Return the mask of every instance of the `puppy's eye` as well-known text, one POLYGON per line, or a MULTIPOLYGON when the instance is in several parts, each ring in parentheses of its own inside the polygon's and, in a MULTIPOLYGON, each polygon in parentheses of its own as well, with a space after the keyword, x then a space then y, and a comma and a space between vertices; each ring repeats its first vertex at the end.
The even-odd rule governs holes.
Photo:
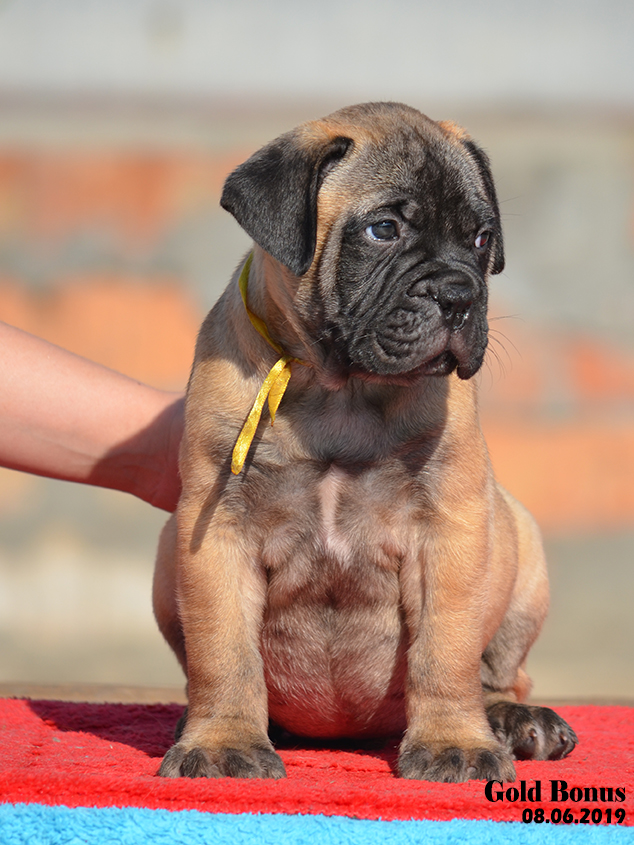
POLYGON ((491 236, 491 233, 488 231, 484 231, 477 236, 474 243, 475 248, 480 251, 484 250, 488 244, 491 236))
POLYGON ((399 235, 397 224, 390 220, 385 220, 376 224, 372 224, 365 229, 366 234, 373 240, 384 241, 396 240, 399 235))

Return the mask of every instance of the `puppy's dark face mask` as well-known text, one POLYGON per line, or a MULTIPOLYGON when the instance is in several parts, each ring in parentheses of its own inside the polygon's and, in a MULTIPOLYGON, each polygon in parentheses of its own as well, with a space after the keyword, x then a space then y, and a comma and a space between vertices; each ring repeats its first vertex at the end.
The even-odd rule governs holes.
POLYGON ((325 368, 340 377, 355 376, 371 380, 408 383, 422 376, 446 375, 454 370, 467 380, 481 367, 487 344, 487 275, 503 269, 502 238, 496 197, 486 155, 470 140, 439 125, 412 109, 392 104, 372 104, 345 110, 314 124, 307 124, 267 146, 228 178, 222 202, 261 246, 297 276, 305 276, 310 290, 297 298, 295 306, 312 340, 319 348, 325 368), (262 225, 261 214, 274 215, 262 225))
MULTIPOLYGON (((457 368, 460 377, 469 378, 480 368, 487 345, 487 275, 498 230, 495 212, 479 184, 476 168, 461 160, 452 148, 424 145, 416 138, 403 143, 396 163, 391 150, 365 149, 350 167, 355 173, 355 182, 371 185, 380 161, 389 155, 390 183, 345 210, 325 244, 316 278, 315 295, 324 314, 323 340, 341 366, 358 375, 392 376, 445 375, 457 368)), ((345 176, 343 164, 341 173, 333 172, 321 191, 338 190, 338 182, 345 176)))

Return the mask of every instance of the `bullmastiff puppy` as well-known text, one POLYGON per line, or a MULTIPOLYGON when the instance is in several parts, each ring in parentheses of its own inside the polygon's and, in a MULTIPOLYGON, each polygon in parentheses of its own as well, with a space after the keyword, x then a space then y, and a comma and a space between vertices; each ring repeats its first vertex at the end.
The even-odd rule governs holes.
POLYGON ((226 180, 221 203, 254 240, 254 248, 202 325, 187 393, 185 430, 181 453, 182 497, 161 538, 154 584, 155 617, 187 675, 189 708, 158 774, 169 777, 284 777, 285 769, 268 736, 269 721, 298 736, 368 738, 402 733, 397 772, 401 777, 436 781, 515 780, 514 759, 559 759, 574 749, 576 734, 553 710, 523 704, 531 685, 523 666, 548 610, 548 582, 540 535, 530 515, 495 480, 479 424, 475 380, 487 350, 487 278, 504 267, 500 214, 487 156, 462 129, 397 103, 372 103, 347 108, 282 135, 239 166, 226 180))

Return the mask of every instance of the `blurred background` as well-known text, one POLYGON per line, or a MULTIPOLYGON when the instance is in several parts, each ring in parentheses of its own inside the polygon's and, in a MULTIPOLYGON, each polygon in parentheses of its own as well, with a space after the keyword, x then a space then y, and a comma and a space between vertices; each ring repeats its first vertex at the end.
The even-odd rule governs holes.
MULTIPOLYGON (((536 699, 634 700, 634 80, 634 4, 629 0, 444 1, 381 0, 232 0, 0 0, 0 319, 159 387, 184 388, 199 324, 248 246, 247 238, 217 203, 225 175, 256 148, 294 125, 360 100, 402 100, 436 118, 464 124, 490 155, 502 205, 508 268, 492 281, 492 342, 480 380, 484 426, 498 478, 531 509, 544 529, 552 579, 552 613, 529 661, 536 699)), ((164 514, 126 495, 0 470, 0 685, 82 683, 182 686, 182 675, 155 627, 149 600, 154 551, 164 514)))

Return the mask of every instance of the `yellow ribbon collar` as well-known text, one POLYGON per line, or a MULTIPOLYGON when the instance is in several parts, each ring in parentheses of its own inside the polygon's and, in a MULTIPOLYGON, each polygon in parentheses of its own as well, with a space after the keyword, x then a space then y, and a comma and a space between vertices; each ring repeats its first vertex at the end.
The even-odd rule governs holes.
POLYGON ((271 425, 273 425, 278 407, 283 397, 291 375, 291 363, 293 362, 308 366, 305 362, 285 354, 284 349, 271 338, 265 323, 249 309, 247 297, 249 273, 254 253, 250 253, 241 272, 239 279, 239 287, 246 312, 253 326, 274 350, 282 355, 269 372, 261 387, 256 399, 238 437, 232 455, 231 472, 237 475, 241 472, 259 423, 264 405, 268 397, 271 425))

